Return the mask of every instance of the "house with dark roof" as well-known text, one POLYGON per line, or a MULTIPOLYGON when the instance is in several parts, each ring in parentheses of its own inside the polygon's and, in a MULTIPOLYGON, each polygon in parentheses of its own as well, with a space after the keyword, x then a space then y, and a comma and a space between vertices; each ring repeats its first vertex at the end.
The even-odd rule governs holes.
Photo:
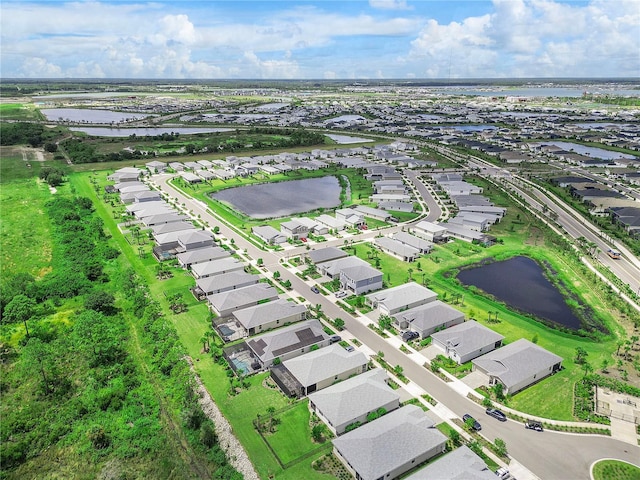
POLYGON ((281 368, 272 369, 272 378, 282 377, 281 370, 286 370, 285 375, 294 379, 298 386, 296 396, 303 396, 330 386, 339 381, 345 380, 355 375, 361 374, 367 370, 368 359, 365 354, 359 351, 348 351, 337 343, 321 349, 317 349, 291 359, 282 362, 281 368))
POLYGON ((460 447, 430 463, 425 467, 406 477, 405 480, 496 480, 496 475, 490 470, 485 462, 465 445, 460 447))
POLYGON ((431 334, 432 340, 432 344, 442 350, 445 355, 459 364, 462 364, 496 349, 501 346, 504 337, 474 320, 471 320, 431 334))
POLYGON ((392 317, 394 323, 402 330, 407 330, 419 333, 422 339, 426 338, 436 331, 445 329, 464 322, 464 314, 458 310, 438 300, 434 300, 426 304, 404 311, 398 313, 392 317))
POLYGON ((487 385, 493 385, 499 383, 503 385, 505 394, 513 394, 560 370, 562 358, 525 339, 520 339, 512 343, 472 360, 473 369, 484 373, 487 377, 487 385))
POLYGON ((339 435, 343 434, 348 426, 357 423, 363 424, 367 422, 367 416, 382 409, 388 413, 400 407, 400 396, 388 384, 389 377, 384 369, 375 368, 309 395, 309 409, 323 421, 334 434, 339 435))
POLYGON ((351 431, 333 440, 334 452, 356 479, 363 480, 395 479, 424 462, 446 451, 447 437, 434 427, 434 423, 421 408, 414 405, 407 405, 351 431))
POLYGON ((283 361, 308 353, 316 344, 319 349, 329 345, 329 337, 324 331, 323 327, 317 319, 310 319, 251 338, 246 343, 264 370, 270 367, 275 363, 279 365, 283 361))
POLYGON ((437 294, 429 289, 414 282, 410 282, 394 287, 390 288, 366 295, 365 299, 367 304, 374 309, 378 309, 382 315, 393 315, 404 310, 408 310, 431 302, 437 300, 437 294))
POLYGON ((279 299, 274 301, 235 311, 231 314, 242 326, 250 336, 290 324, 301 321, 306 319, 308 311, 305 305, 283 299, 279 299))
POLYGON ((257 284, 237 289, 206 296, 211 308, 221 317, 226 317, 231 315, 233 311, 257 305, 264 302, 278 299, 278 293, 276 289, 264 283, 257 284))

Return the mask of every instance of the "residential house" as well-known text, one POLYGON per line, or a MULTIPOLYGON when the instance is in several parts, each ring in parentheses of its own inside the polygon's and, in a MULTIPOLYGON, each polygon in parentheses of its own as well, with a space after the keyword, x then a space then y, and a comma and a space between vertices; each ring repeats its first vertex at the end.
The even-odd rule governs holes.
POLYGON ((455 238, 472 243, 474 241, 478 243, 486 244, 491 241, 490 237, 484 233, 468 228, 466 226, 450 223, 442 224, 441 225, 446 227, 448 235, 455 238))
POLYGON ((190 172, 182 171, 180 175, 183 180, 190 184, 194 184, 203 182, 203 177, 199 175, 190 172))
POLYGON ((232 316, 237 320, 248 333, 249 337, 266 331, 304 320, 307 318, 307 306, 283 299, 279 299, 274 301, 247 308, 233 312, 232 316))
POLYGON ((356 266, 370 266, 369 263, 355 256, 345 256, 347 257, 326 261, 318 265, 317 264, 318 269, 322 274, 327 276, 332 279, 335 278, 340 278, 340 272, 344 269, 356 266))
POLYGON ((183 251, 189 251, 207 247, 211 247, 215 245, 213 233, 205 230, 197 230, 195 231, 187 231, 178 236, 178 240, 179 248, 183 251))
POLYGON ((432 344, 442 350, 445 355, 459 364, 462 364, 496 349, 500 347, 505 337, 480 324, 474 320, 471 320, 432 334, 432 344))
POLYGON ((256 284, 260 281, 260 276, 247 273, 241 270, 227 273, 204 277, 196 279, 196 286, 193 291, 195 296, 202 301, 206 296, 231 290, 237 289, 256 284))
POLYGON ((336 219, 344 221, 347 225, 353 228, 358 228, 366 224, 366 222, 363 215, 353 209, 349 208, 342 209, 336 209, 335 214, 336 219))
POLYGON ((357 295, 381 289, 383 285, 383 273, 367 264, 340 269, 340 280, 341 288, 352 292, 357 295))
POLYGON ((377 292, 369 294, 365 297, 367 304, 374 309, 378 309, 381 314, 386 315, 394 315, 402 311, 411 309, 431 302, 437 300, 437 294, 429 289, 420 285, 415 282, 411 282, 377 292))
POLYGON ((446 225, 458 225, 468 229, 473 230, 479 232, 483 232, 488 230, 491 222, 487 217, 481 214, 471 213, 465 213, 463 212, 450 219, 446 225))
POLYGON ((151 228, 153 235, 160 235, 166 233, 181 231, 190 230, 190 231, 194 230, 194 226, 192 223, 185 221, 179 221, 175 222, 167 223, 155 225, 151 228))
POLYGON ((275 363, 280 364, 286 360, 291 359, 309 352, 315 346, 322 348, 329 345, 329 337, 324 331, 323 327, 317 319, 310 319, 286 327, 271 331, 247 340, 247 345, 259 362, 261 370, 269 368, 275 363))
POLYGON ((422 255, 418 249, 388 237, 376 237, 374 240, 374 244, 383 251, 405 262, 413 262, 422 255))
POLYGON ((368 415, 382 409, 386 414, 400 407, 400 396, 388 384, 389 378, 385 370, 379 368, 375 368, 333 385, 309 395, 309 409, 319 417, 335 435, 345 434, 345 429, 350 425, 366 423, 368 415))
POLYGON ((496 480, 496 476, 493 471, 489 469, 487 465, 481 458, 465 445, 463 445, 430 463, 425 467, 406 477, 404 480, 496 480))
POLYGON ((228 257, 232 254, 223 248, 222 247, 212 246, 180 253, 176 256, 181 267, 187 269, 196 264, 207 262, 228 257))
POLYGON ((307 226, 295 219, 281 223, 281 233, 287 237, 294 240, 302 239, 307 237, 309 230, 307 226))
POLYGON ((158 161, 150 161, 152 162, 147 162, 145 165, 150 172, 153 173, 160 173, 164 172, 167 168, 167 163, 158 161))
POLYGON ((420 407, 413 405, 407 405, 332 440, 334 452, 356 479, 363 480, 395 479, 426 461, 446 451, 447 437, 434 427, 434 423, 420 407))
POLYGON ((405 329, 419 333, 423 339, 429 336, 436 331, 448 328, 461 323, 464 321, 464 314, 456 309, 438 300, 435 300, 426 304, 404 311, 398 313, 392 317, 395 324, 401 329, 405 329))
POLYGON ((107 178, 109 181, 113 181, 117 183, 132 182, 139 181, 142 175, 143 170, 138 168, 132 167, 125 167, 115 171, 114 173, 110 174, 107 178))
POLYGON ((191 265, 191 271, 196 279, 238 271, 243 271, 247 264, 247 263, 232 257, 225 257, 218 259, 191 265))
POLYGON ((561 369, 562 358, 525 339, 520 339, 512 343, 472 360, 474 370, 484 373, 487 377, 487 384, 491 386, 499 383, 503 385, 505 394, 513 394, 542 379, 556 372, 561 369))
POLYGON ((315 221, 322 225, 326 226, 330 230, 332 230, 337 232, 345 229, 347 225, 346 221, 331 216, 326 214, 322 214, 315 218, 315 221))
POLYGON ((392 215, 388 212, 380 209, 359 205, 353 209, 360 213, 364 216, 385 222, 388 222, 392 219, 392 215))
POLYGON ((276 300, 278 296, 277 290, 265 283, 259 283, 257 284, 207 296, 207 299, 212 309, 221 317, 226 317, 231 315, 235 311, 244 308, 250 307, 267 301, 276 300))
POLYGON ((392 236, 394 240, 417 249, 421 254, 426 254, 430 252, 433 247, 432 243, 421 238, 406 232, 399 232, 392 236))
MULTIPOLYGON (((303 396, 330 386, 339 381, 345 380, 352 376, 366 372, 368 360, 365 354, 359 351, 350 352, 338 344, 333 344, 324 348, 315 350, 282 362, 282 369, 272 369, 272 377, 278 377, 278 370, 285 370, 299 385, 298 396, 303 396)), ((284 392, 289 394, 293 392, 284 392)))
POLYGON ((324 262, 336 260, 342 258, 348 257, 350 255, 343 250, 335 247, 326 247, 315 250, 307 251, 305 255, 310 259, 312 263, 319 264, 324 262))
POLYGON ((286 236, 282 234, 274 228, 268 225, 252 227, 252 233, 256 236, 261 240, 270 245, 283 243, 287 240, 286 236))
POLYGON ((187 221, 188 217, 183 214, 179 214, 174 211, 171 212, 148 216, 142 219, 143 224, 148 227, 175 222, 180 222, 187 221))
POLYGON ((441 225, 436 224, 431 222, 424 221, 420 221, 409 230, 415 235, 428 241, 436 243, 441 242, 446 240, 447 228, 441 225))

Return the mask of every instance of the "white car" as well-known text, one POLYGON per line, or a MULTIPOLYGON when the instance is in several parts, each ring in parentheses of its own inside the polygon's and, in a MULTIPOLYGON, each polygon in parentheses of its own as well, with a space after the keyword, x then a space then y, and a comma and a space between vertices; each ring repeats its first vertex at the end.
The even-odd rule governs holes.
POLYGON ((348 295, 346 291, 337 291, 335 295, 336 298, 342 298, 348 295))

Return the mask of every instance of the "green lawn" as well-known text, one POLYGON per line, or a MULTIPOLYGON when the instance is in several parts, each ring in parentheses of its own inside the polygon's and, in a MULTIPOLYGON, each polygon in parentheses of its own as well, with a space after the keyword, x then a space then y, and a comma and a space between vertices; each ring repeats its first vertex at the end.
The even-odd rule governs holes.
POLYGON ((640 479, 640 467, 616 460, 603 460, 596 463, 593 468, 593 478, 596 480, 636 480, 640 479))
MULTIPOLYGON (((318 449, 322 445, 313 442, 311 436, 311 431, 309 426, 310 416, 310 412, 308 408, 308 400, 306 399, 298 402, 292 407, 276 415, 280 422, 277 427, 277 431, 272 434, 265 434, 265 439, 277 454, 283 464, 286 464, 295 460, 314 450, 318 449)), ((324 443, 329 449, 330 443, 324 443)))
POLYGON ((43 208, 45 204, 52 196, 46 183, 40 181, 34 176, 34 172, 26 167, 21 158, 3 156, 0 163, 2 191, 0 198, 0 210, 2 214, 0 225, 1 258, 0 265, 0 276, 5 279, 7 275, 25 272, 40 278, 49 271, 51 259, 51 242, 50 221, 43 208))

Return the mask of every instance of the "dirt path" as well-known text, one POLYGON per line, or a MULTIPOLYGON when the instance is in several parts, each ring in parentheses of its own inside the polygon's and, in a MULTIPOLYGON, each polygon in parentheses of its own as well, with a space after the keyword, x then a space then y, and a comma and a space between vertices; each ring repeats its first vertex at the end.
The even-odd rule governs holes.
POLYGON ((199 402, 205 414, 215 424, 215 430, 220 446, 225 452, 230 463, 236 470, 242 474, 245 480, 259 480, 259 477, 252 464, 245 450, 233 433, 231 426, 227 420, 222 414, 210 395, 193 369, 193 364, 188 357, 188 361, 194 374, 197 385, 196 393, 198 394, 199 402))

